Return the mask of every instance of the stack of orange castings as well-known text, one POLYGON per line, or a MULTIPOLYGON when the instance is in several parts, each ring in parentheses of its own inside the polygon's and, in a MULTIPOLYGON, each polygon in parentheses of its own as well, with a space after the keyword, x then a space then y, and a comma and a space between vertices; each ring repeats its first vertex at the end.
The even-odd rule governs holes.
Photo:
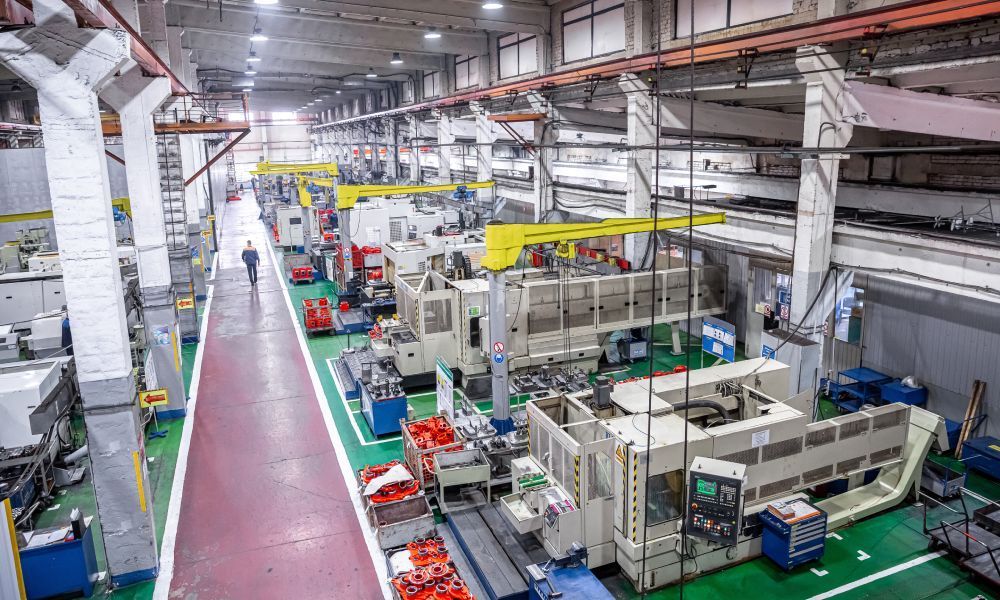
POLYGON ((324 297, 319 298, 305 299, 302 302, 306 327, 307 330, 325 329, 332 327, 332 314, 329 300, 324 297))
POLYGON ((369 497, 373 504, 387 503, 404 499, 415 494, 419 491, 419 484, 415 479, 403 482, 391 483, 383 486, 376 492, 369 497))
POLYGON ((445 564, 450 562, 450 556, 446 546, 442 537, 438 536, 433 538, 425 538, 419 537, 408 543, 407 548, 410 554, 410 561, 416 567, 421 567, 430 566, 434 564, 445 564))
POLYGON ((393 467, 401 464, 401 460, 396 459, 380 465, 368 465, 360 472, 359 476, 364 484, 368 484, 374 479, 383 475, 393 467))
POLYGON ((456 575, 454 569, 444 564, 437 563, 429 567, 420 567, 392 579, 392 584, 404 600, 475 600, 464 581, 456 575))
MULTIPOLYGON (((427 450, 454 443, 456 439, 454 430, 444 417, 435 416, 424 420, 412 423, 407 426, 417 448, 427 450)), ((433 453, 422 456, 423 468, 423 474, 426 480, 433 472, 433 453)), ((444 451, 461 450, 461 447, 454 447, 444 451)))

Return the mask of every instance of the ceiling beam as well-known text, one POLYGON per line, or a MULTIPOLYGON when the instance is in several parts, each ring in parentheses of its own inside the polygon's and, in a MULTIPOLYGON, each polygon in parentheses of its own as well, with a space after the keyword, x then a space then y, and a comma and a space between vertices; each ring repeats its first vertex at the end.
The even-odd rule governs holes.
POLYGON ((856 126, 981 141, 1000 142, 1000 105, 991 102, 902 90, 896 88, 858 82, 848 82, 844 84, 841 120, 856 126))
MULTIPOLYGON (((167 4, 169 25, 184 27, 186 31, 227 35, 249 38, 256 23, 271 40, 286 41, 308 41, 339 48, 363 48, 435 55, 442 54, 465 54, 482 55, 487 52, 487 37, 485 32, 442 30, 440 39, 430 40, 424 38, 424 31, 410 25, 313 15, 305 13, 270 13, 258 16, 258 9, 224 4, 222 16, 216 8, 205 8, 204 3, 187 0, 174 0, 167 4)), ((266 43, 259 47, 266 50, 266 43)))
MULTIPOLYGON (((421 0, 417 2, 409 0, 355 0, 339 1, 317 0, 282 0, 280 6, 264 7, 263 15, 289 10, 318 15, 335 15, 344 14, 407 21, 430 26, 451 27, 502 32, 547 33, 550 28, 550 10, 545 2, 505 1, 503 11, 491 11, 483 9, 481 0, 421 0)), ((255 7, 253 0, 226 0, 226 4, 255 7)))
MULTIPOLYGON (((289 60, 359 66, 363 74, 370 67, 390 67, 391 51, 351 48, 333 48, 331 45, 315 41, 280 41, 272 39, 254 49, 261 58, 270 57, 289 60)), ((200 54, 204 62, 198 62, 203 66, 214 66, 213 54, 223 54, 245 59, 249 51, 249 42, 236 42, 229 36, 190 31, 185 33, 186 47, 196 50, 207 51, 200 54)), ((434 70, 442 70, 444 66, 444 56, 403 54, 404 65, 399 65, 405 69, 434 70)))

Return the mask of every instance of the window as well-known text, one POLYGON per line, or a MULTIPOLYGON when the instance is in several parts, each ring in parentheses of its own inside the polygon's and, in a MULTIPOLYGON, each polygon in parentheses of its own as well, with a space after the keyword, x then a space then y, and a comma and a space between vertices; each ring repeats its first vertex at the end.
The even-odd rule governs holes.
POLYGON ((694 25, 695 33, 703 33, 776 17, 793 13, 792 0, 679 0, 676 4, 676 37, 684 37, 690 35, 691 25, 691 7, 694 3, 694 25))
POLYGON ((593 500, 610 497, 613 495, 611 480, 612 474, 612 462, 610 456, 603 452, 599 451, 588 456, 588 483, 587 500, 593 500))
POLYGON ((680 506, 683 501, 682 496, 684 489, 684 475, 682 470, 676 470, 671 472, 650 476, 647 480, 646 525, 651 527, 680 517, 680 506))
POLYGON ((428 73, 423 74, 423 98, 433 98, 438 96, 442 93, 440 82, 441 71, 428 73))
POLYGON ((413 82, 408 80, 403 82, 402 89, 403 102, 413 102, 414 100, 413 82))
POLYGON ((626 38, 624 17, 625 13, 624 4, 621 0, 593 0, 581 6, 562 12, 563 34, 563 62, 567 63, 624 50, 626 38))
POLYGON ((479 57, 471 55, 461 55, 456 57, 455 68, 455 79, 456 89, 462 89, 472 87, 479 84, 479 57))
POLYGON ((498 42, 499 70, 499 78, 503 79, 537 71, 537 41, 535 35, 519 34, 515 33, 499 37, 498 42))
POLYGON ((863 336, 864 304, 864 290, 857 287, 849 286, 842 297, 838 298, 835 307, 834 318, 835 338, 843 342, 860 346, 863 336))

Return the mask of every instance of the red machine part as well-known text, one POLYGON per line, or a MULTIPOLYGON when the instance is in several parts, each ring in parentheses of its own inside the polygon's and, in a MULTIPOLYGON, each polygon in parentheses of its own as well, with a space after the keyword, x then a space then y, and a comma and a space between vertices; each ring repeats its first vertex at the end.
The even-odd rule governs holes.
POLYGON ((401 464, 401 460, 395 459, 386 463, 378 465, 367 465, 359 474, 362 483, 367 484, 371 482, 374 479, 383 475, 393 467, 401 464))
MULTIPOLYGON (((411 423, 406 426, 413 440, 418 449, 427 450, 454 443, 456 439, 454 430, 444 417, 436 416, 424 420, 411 423)), ((423 470, 422 474, 425 479, 433 474, 433 452, 422 456, 423 470)), ((461 447, 457 446, 443 451, 452 451, 461 450, 461 447)))
POLYGON ((382 250, 380 246, 365 246, 360 249, 361 253, 365 255, 381 254, 382 250))
POLYGON ((410 481, 387 484, 382 487, 376 492, 369 497, 372 504, 380 504, 402 500, 419 492, 419 484, 415 479, 410 481))
POLYGON ((381 281, 383 278, 383 270, 380 266, 367 270, 367 277, 368 281, 381 281))
POLYGON ((407 545, 411 562, 415 568, 392 579, 391 583, 404 600, 475 600, 464 581, 459 577, 450 563, 450 557, 442 537, 418 538, 407 545))

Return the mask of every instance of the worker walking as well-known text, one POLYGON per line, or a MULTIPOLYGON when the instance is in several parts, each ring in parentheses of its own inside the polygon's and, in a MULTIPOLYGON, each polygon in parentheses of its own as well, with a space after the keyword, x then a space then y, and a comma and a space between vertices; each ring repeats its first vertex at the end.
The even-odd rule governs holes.
POLYGON ((255 286, 257 281, 257 266, 260 260, 259 254, 252 244, 251 240, 247 240, 247 246, 243 249, 241 257, 243 261, 246 265, 251 286, 255 286))

